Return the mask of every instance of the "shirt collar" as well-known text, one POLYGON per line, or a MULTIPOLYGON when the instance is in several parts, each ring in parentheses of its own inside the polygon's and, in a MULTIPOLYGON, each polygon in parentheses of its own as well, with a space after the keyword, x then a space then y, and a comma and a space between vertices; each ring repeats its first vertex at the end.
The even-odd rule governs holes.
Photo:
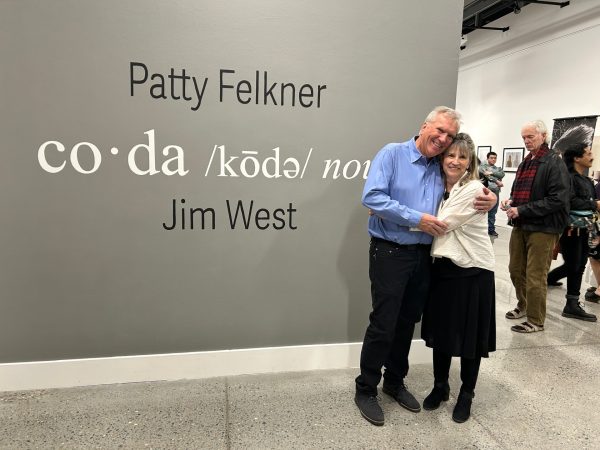
POLYGON ((422 159, 423 163, 427 165, 431 162, 436 165, 439 163, 439 157, 436 157, 429 159, 420 152, 416 146, 416 141, 417 135, 409 141, 409 147, 411 154, 411 158, 410 160, 412 164, 422 159))

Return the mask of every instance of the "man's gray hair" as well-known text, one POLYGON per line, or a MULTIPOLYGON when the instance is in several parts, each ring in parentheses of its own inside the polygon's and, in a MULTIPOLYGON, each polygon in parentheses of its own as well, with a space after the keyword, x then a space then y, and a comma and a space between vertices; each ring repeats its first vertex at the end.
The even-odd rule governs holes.
POLYGON ((549 144, 550 140, 549 135, 547 128, 545 124, 542 120, 534 120, 523 124, 522 129, 527 127, 531 127, 535 129, 538 133, 543 134, 545 133, 545 140, 546 144, 549 144))
POLYGON ((456 123, 457 127, 460 128, 460 124, 462 116, 459 112, 453 109, 446 106, 438 106, 432 110, 428 115, 425 120, 425 122, 431 122, 435 120, 438 115, 445 115, 456 123))

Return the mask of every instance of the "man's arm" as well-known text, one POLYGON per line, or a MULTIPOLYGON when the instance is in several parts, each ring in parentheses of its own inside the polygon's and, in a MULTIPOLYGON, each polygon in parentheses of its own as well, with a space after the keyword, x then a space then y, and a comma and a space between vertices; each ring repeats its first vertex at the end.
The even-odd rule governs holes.
POLYGON ((372 162, 362 196, 362 203, 381 219, 395 223, 401 226, 417 228, 433 236, 442 235, 446 228, 446 224, 440 221, 434 216, 410 208, 390 196, 390 189, 395 173, 393 146, 389 143, 378 153, 372 162))
POLYGON ((393 181, 395 174, 395 168, 393 150, 393 146, 389 143, 378 153, 372 162, 362 195, 362 204, 373 211, 376 216, 392 222, 402 226, 416 227, 421 219, 421 213, 410 208, 402 204, 397 200, 391 198, 390 191, 390 187, 393 181))
POLYGON ((475 209, 481 212, 487 212, 491 210, 496 204, 497 200, 497 196, 491 191, 485 187, 483 189, 483 193, 479 195, 475 198, 474 205, 475 209))
POLYGON ((492 174, 491 175, 498 180, 501 180, 505 175, 505 174, 502 168, 497 168, 495 169, 491 168, 492 172, 492 174))
POLYGON ((478 171, 480 179, 483 178, 487 177, 486 172, 490 171, 489 170, 487 166, 487 164, 483 163, 479 165, 478 171))

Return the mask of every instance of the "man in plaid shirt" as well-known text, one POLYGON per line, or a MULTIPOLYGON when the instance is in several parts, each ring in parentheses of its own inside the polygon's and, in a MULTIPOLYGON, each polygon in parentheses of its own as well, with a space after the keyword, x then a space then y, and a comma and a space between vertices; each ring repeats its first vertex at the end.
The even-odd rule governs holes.
POLYGON ((547 142, 547 129, 544 123, 540 120, 527 123, 522 127, 521 134, 525 145, 529 153, 519 165, 511 191, 510 199, 502 201, 501 208, 506 212, 509 222, 513 226, 509 246, 509 272, 515 289, 518 302, 517 307, 505 314, 507 319, 516 319, 527 316, 527 321, 511 327, 512 331, 523 333, 543 331, 546 313, 547 276, 552 258, 552 251, 568 222, 570 180, 566 166, 558 154, 549 148, 547 142))

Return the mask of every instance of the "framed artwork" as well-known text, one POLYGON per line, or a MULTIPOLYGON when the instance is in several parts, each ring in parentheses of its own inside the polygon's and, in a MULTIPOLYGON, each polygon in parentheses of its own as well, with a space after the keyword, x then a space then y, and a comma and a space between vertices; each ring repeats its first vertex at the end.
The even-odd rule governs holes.
POLYGON ((518 147, 516 148, 503 148, 503 170, 506 172, 516 172, 519 165, 522 161, 524 157, 524 147, 518 147))
POLYGON ((487 155, 491 150, 492 152, 492 147, 490 146, 478 146, 477 149, 477 156, 480 162, 482 163, 487 161, 487 155))

